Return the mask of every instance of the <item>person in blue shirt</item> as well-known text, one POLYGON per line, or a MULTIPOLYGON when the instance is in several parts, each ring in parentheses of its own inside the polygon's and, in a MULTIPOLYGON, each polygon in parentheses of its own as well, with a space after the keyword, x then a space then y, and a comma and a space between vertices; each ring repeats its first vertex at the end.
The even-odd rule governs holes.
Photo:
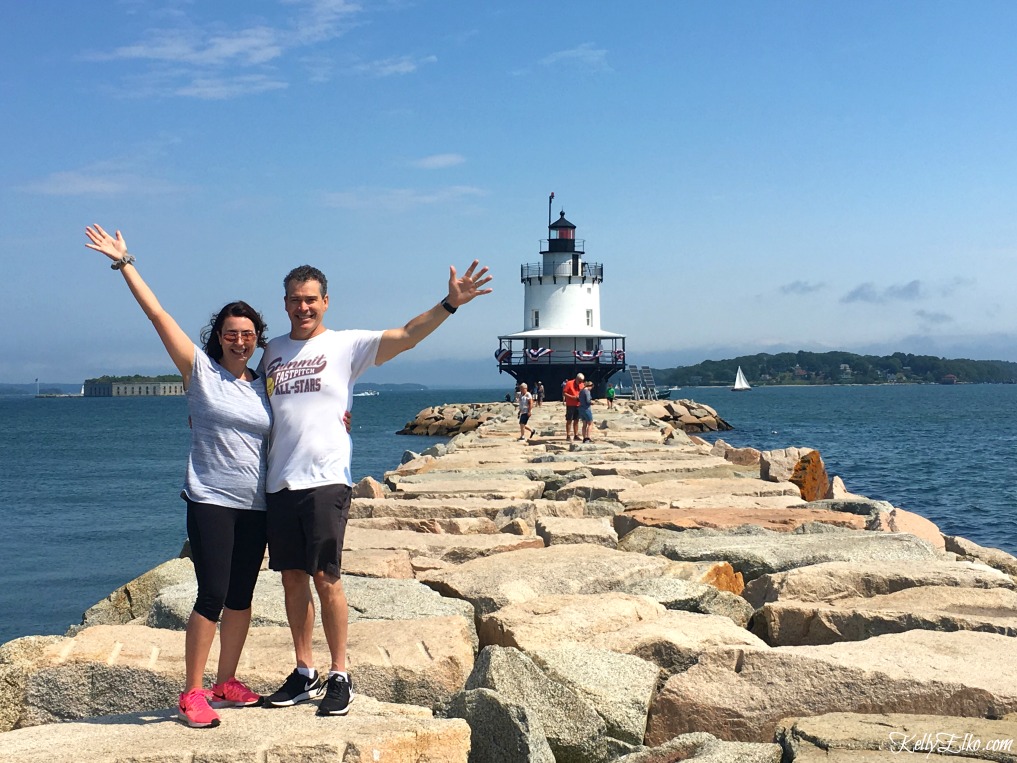
POLYGON ((584 443, 591 442, 590 431, 593 420, 592 407, 593 381, 586 381, 583 385, 579 393, 579 417, 581 422, 582 440, 584 443))

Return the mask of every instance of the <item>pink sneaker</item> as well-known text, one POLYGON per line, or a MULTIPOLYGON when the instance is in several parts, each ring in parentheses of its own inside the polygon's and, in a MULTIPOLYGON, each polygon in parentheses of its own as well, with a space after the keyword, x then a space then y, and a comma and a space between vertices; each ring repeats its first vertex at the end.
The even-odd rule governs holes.
POLYGON ((212 687, 210 705, 214 708, 239 707, 247 707, 261 704, 263 698, 234 677, 220 684, 212 687))
POLYGON ((199 688, 181 694, 178 706, 178 719, 192 728, 215 728, 221 723, 218 715, 209 705, 210 690, 199 688))

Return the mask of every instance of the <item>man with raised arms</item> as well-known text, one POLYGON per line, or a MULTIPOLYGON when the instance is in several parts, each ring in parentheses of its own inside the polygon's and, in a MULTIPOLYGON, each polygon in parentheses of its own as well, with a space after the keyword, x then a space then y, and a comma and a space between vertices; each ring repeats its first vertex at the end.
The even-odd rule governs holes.
POLYGON ((320 270, 306 265, 294 269, 284 278, 285 308, 291 323, 290 333, 270 340, 262 358, 274 419, 269 451, 267 476, 269 567, 281 572, 287 616, 295 649, 296 667, 280 689, 266 699, 266 706, 282 707, 321 697, 318 715, 346 715, 354 694, 346 666, 348 607, 340 576, 342 550, 352 491, 350 435, 342 424, 343 413, 350 407, 354 383, 371 365, 379 365, 416 346, 462 306, 478 296, 490 293, 488 269, 474 261, 460 278, 451 266, 446 298, 400 328, 381 331, 327 330, 322 322, 329 305, 326 278, 320 270), (320 601, 322 623, 332 662, 325 680, 315 670, 312 649, 314 606, 310 585, 312 580, 320 601))

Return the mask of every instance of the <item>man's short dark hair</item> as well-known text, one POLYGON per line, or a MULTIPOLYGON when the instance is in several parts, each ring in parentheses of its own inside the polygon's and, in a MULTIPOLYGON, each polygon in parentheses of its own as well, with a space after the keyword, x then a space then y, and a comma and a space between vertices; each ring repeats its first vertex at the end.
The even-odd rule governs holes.
POLYGON ((324 274, 318 269, 309 265, 301 265, 290 271, 284 279, 284 290, 288 294, 288 288, 291 282, 295 282, 299 284, 305 283, 308 281, 315 280, 319 282, 321 295, 323 297, 327 295, 327 280, 324 274))

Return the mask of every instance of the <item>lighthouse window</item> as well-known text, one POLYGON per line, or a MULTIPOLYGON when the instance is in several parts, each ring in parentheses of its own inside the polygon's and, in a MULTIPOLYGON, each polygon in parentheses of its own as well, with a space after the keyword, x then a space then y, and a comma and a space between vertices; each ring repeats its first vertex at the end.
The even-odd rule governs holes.
POLYGON ((532 322, 533 328, 539 328, 540 324, 540 317, 539 310, 533 310, 533 318, 532 322))
POLYGON ((586 312, 586 325, 592 327, 593 325, 593 310, 589 309, 586 312))

